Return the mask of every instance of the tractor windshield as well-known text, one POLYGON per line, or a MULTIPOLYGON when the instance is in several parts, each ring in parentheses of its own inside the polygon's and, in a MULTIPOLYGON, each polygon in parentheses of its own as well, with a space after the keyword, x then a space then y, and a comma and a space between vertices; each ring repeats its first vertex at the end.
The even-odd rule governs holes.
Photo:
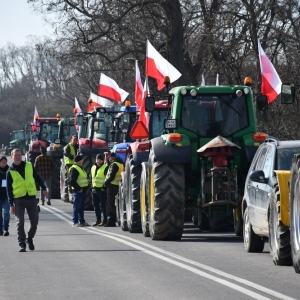
POLYGON ((12 136, 12 140, 20 139, 24 139, 24 131, 16 131, 14 132, 13 132, 12 136))
POLYGON ((150 134, 152 137, 153 138, 161 136, 164 130, 164 119, 167 119, 168 111, 166 110, 156 110, 152 112, 151 120, 149 126, 150 130, 150 134))
POLYGON ((49 123, 51 122, 47 123, 41 124, 40 129, 40 134, 39 132, 40 137, 42 140, 46 140, 54 143, 55 139, 57 139, 58 136, 59 126, 57 123, 49 123))
POLYGON ((201 136, 208 137, 213 137, 218 135, 225 136, 230 136, 248 126, 248 116, 246 99, 244 96, 238 97, 234 97, 230 94, 220 95, 215 95, 206 94, 208 95, 198 94, 197 97, 187 96, 183 96, 183 107, 181 117, 181 126, 201 136))

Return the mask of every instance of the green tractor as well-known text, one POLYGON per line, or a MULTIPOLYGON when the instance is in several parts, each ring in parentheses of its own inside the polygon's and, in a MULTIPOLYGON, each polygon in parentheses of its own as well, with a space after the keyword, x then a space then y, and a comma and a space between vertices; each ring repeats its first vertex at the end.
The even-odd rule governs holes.
POLYGON ((31 136, 30 131, 26 129, 21 129, 23 130, 17 130, 10 133, 10 142, 8 147, 6 148, 5 155, 10 155, 11 151, 16 148, 20 149, 23 156, 27 152, 30 142, 31 136))
MULTIPOLYGON (((183 232, 184 222, 189 216, 200 229, 204 225, 216 230, 228 228, 234 228, 237 235, 242 236, 241 202, 244 190, 245 179, 251 162, 258 147, 266 138, 265 134, 257 133, 253 92, 248 84, 227 86, 182 86, 171 89, 168 94, 168 101, 172 108, 167 118, 164 122, 165 133, 160 136, 150 140, 149 158, 147 168, 143 169, 142 177, 146 178, 143 197, 147 200, 141 209, 141 218, 146 221, 152 239, 157 240, 167 239, 180 240, 183 232)), ((256 105, 258 110, 267 110, 267 96, 260 95, 256 97, 256 105)), ((153 113, 156 97, 149 96, 145 100, 146 111, 153 113)))

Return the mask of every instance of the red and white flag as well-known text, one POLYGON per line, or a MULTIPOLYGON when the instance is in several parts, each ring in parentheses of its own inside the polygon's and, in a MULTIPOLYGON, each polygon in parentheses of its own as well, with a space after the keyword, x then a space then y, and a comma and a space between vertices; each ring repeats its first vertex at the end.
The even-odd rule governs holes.
POLYGON ((111 101, 105 98, 98 96, 95 94, 91 92, 90 93, 90 94, 88 106, 88 112, 92 112, 94 109, 94 107, 104 106, 105 107, 110 107, 114 105, 114 102, 111 101))
POLYGON ((170 78, 170 83, 171 83, 177 80, 181 75, 181 73, 172 65, 164 58, 161 55, 150 43, 147 39, 146 60, 146 75, 147 75, 156 79, 158 87, 156 88, 159 90, 163 89, 165 86, 163 82, 164 81, 164 77, 167 76, 170 78))
POLYGON ((119 87, 117 83, 114 80, 107 76, 102 73, 101 73, 100 77, 100 81, 98 89, 98 95, 104 97, 114 100, 118 102, 122 102, 126 99, 129 94, 129 93, 119 87))
POLYGON ((37 126, 35 125, 37 125, 37 121, 39 118, 39 116, 36 106, 35 107, 34 116, 33 121, 33 125, 37 126))
POLYGON ((148 112, 145 111, 145 99, 149 93, 148 78, 148 76, 146 76, 146 77, 143 89, 143 93, 140 110, 139 120, 142 121, 147 128, 148 130, 149 122, 149 117, 148 112))
POLYGON ((279 77, 273 65, 266 55, 261 46, 260 41, 258 38, 258 46, 260 63, 261 75, 262 79, 261 92, 262 94, 267 96, 268 100, 268 104, 269 104, 274 101, 281 92, 281 88, 282 82, 279 77))
POLYGON ((75 96, 75 114, 76 116, 82 114, 82 111, 79 105, 77 98, 75 96))
POLYGON ((140 71, 138 66, 138 62, 136 59, 136 73, 135 90, 135 102, 137 106, 137 109, 140 110, 141 105, 143 98, 143 87, 142 85, 140 71))

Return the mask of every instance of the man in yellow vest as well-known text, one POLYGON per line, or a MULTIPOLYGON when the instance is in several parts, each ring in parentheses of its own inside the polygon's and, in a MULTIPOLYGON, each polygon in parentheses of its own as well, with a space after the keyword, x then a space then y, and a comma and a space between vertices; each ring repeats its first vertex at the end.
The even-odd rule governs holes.
POLYGON ((91 169, 92 183, 92 200, 95 212, 96 218, 96 222, 91 226, 102 226, 107 223, 106 206, 106 189, 104 188, 104 184, 108 170, 108 166, 104 162, 104 154, 97 154, 96 158, 96 162, 91 169))
POLYGON ((76 155, 78 151, 79 147, 78 141, 78 137, 75 135, 73 135, 70 142, 65 146, 63 151, 64 157, 65 168, 66 168, 68 172, 66 172, 68 178, 66 178, 66 182, 68 182, 68 189, 66 190, 65 202, 72 202, 72 195, 70 183, 69 178, 69 170, 71 166, 72 166, 74 162, 74 158, 76 155))
POLYGON ((74 163, 70 169, 70 182, 71 188, 73 192, 74 201, 73 206, 73 227, 82 227, 91 226, 85 222, 84 215, 84 204, 86 192, 88 188, 88 177, 85 171, 82 167, 83 161, 83 157, 80 155, 76 155, 74 158, 74 163))
POLYGON ((38 201, 36 198, 37 191, 36 186, 36 182, 42 189, 45 197, 48 198, 48 192, 43 181, 31 163, 22 161, 22 154, 20 149, 12 149, 11 156, 13 162, 8 170, 6 178, 7 195, 11 206, 10 209, 11 213, 15 215, 17 230, 18 240, 20 248, 19 252, 26 252, 26 243, 31 251, 35 249, 33 242, 33 239, 36 233, 38 221, 38 201), (30 222, 30 228, 28 232, 27 239, 24 228, 24 218, 25 208, 28 214, 30 222))
POLYGON ((110 165, 109 168, 106 178, 104 186, 107 188, 107 210, 108 220, 106 224, 103 226, 108 227, 114 227, 116 226, 115 221, 116 223, 116 211, 115 198, 118 193, 119 188, 119 184, 121 177, 121 173, 124 169, 124 166, 122 161, 115 153, 111 152, 109 156, 110 165))

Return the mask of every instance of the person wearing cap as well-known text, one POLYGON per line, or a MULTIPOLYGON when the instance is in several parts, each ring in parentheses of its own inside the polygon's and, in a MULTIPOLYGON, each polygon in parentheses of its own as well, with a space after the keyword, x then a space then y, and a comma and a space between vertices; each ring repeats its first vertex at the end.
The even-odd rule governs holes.
MULTIPOLYGON (((40 147, 41 155, 37 156, 35 161, 34 166, 41 177, 44 183, 47 188, 49 197, 48 198, 47 204, 51 206, 51 179, 54 171, 55 165, 52 157, 48 155, 47 156, 47 151, 45 147, 40 147)), ((40 196, 42 203, 42 205, 44 205, 45 199, 44 194, 41 190, 40 192, 40 196)))
MULTIPOLYGON (((65 166, 68 172, 65 173, 67 173, 67 177, 69 177, 69 171, 74 162, 74 158, 78 152, 79 148, 78 139, 77 135, 73 135, 70 142, 65 146, 63 151, 65 166)), ((68 192, 70 192, 71 192, 71 188, 69 178, 66 178, 66 179, 68 183, 68 192)), ((70 193, 70 196, 64 201, 69 202, 70 202, 72 197, 70 193)))
POLYGON ((97 154, 96 159, 96 163, 92 166, 91 170, 92 182, 92 200, 95 212, 96 218, 96 222, 91 226, 102 226, 107 223, 106 208, 106 189, 104 188, 104 184, 108 169, 108 165, 104 163, 104 159, 105 159, 103 154, 97 154))
POLYGON ((116 226, 115 221, 116 223, 116 211, 115 198, 118 193, 119 189, 119 184, 121 177, 121 172, 123 172, 124 168, 124 166, 122 160, 113 152, 111 152, 109 156, 109 160, 110 164, 109 166, 108 173, 107 173, 104 185, 106 187, 107 191, 107 210, 108 220, 106 224, 103 226, 108 227, 114 227, 116 226))
POLYGON ((10 207, 7 195, 6 188, 6 174, 9 168, 7 164, 7 160, 6 156, 1 156, 0 159, 0 178, 1 182, 0 193, 0 235, 8 236, 9 235, 9 231, 10 211, 10 207))
POLYGON ((12 149, 11 156, 13 163, 9 168, 6 177, 6 182, 7 186, 6 188, 9 201, 11 206, 10 208, 10 212, 15 215, 18 240, 20 248, 18 252, 26 252, 26 243, 31 251, 36 249, 33 243, 33 239, 37 231, 38 217, 38 209, 36 195, 37 191, 36 187, 36 183, 43 189, 44 195, 48 199, 48 192, 42 179, 35 169, 31 162, 22 161, 22 154, 20 149, 12 149), (26 209, 30 222, 30 228, 28 232, 27 239, 24 228, 24 217, 25 211, 26 209))
POLYGON ((73 194, 74 199, 73 208, 73 227, 80 227, 91 226, 85 222, 84 215, 84 204, 86 192, 88 188, 88 177, 85 171, 82 167, 83 161, 83 155, 76 155, 74 158, 74 163, 70 169, 70 183, 73 194))

